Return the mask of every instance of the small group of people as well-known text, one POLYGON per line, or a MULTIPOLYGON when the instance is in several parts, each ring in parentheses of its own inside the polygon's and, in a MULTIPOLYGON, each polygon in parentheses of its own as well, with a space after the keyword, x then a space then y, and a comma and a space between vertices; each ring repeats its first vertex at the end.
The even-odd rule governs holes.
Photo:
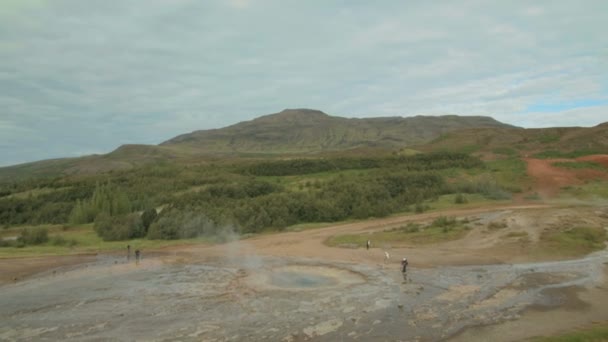
MULTIPOLYGON (((407 271, 408 262, 407 258, 404 257, 401 262, 401 271, 405 278, 405 275, 407 271)), ((388 251, 384 251, 384 262, 386 263, 388 262, 390 258, 390 253, 389 255, 388 251)), ((366 249, 369 250, 371 246, 371 240, 368 239, 366 243, 366 249)))
MULTIPOLYGON (((141 257, 141 253, 139 249, 136 249, 134 254, 135 256, 135 261, 136 265, 138 265, 140 261, 141 257)), ((127 245, 127 260, 129 263, 131 256, 131 246, 129 245, 127 245)))

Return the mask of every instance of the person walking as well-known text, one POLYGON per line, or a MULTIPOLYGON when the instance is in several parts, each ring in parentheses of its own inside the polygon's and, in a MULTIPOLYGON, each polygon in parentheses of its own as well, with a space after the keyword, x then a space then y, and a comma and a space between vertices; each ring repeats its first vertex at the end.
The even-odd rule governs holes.
POLYGON ((367 250, 369 250, 369 249, 371 245, 371 242, 368 238, 366 245, 367 250))
POLYGON ((135 259, 136 265, 139 265, 141 254, 139 249, 138 249, 136 250, 135 251, 135 259))

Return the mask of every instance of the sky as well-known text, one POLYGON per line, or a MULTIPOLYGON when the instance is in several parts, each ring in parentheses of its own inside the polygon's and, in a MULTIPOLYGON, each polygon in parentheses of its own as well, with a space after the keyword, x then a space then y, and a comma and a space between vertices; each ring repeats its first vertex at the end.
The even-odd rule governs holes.
POLYGON ((506 123, 524 127, 593 126, 608 120, 608 0, 495 1, 313 0, 0 0, 0 166, 51 158, 107 153, 121 145, 133 143, 156 144, 178 135, 201 129, 218 128, 288 108, 311 108, 342 117, 370 117, 456 114, 489 116, 506 123))

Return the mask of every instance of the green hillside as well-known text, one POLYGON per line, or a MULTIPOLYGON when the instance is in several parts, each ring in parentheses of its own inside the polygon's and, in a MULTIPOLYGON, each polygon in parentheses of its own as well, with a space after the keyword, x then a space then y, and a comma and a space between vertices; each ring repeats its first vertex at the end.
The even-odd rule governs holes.
POLYGON ((289 157, 305 153, 310 154, 344 153, 358 155, 371 151, 373 155, 389 153, 393 150, 415 144, 426 143, 448 132, 475 127, 512 127, 488 117, 464 116, 451 115, 436 117, 429 116, 353 119, 331 116, 317 110, 301 109, 288 109, 279 113, 268 115, 220 129, 198 131, 178 136, 159 145, 125 145, 108 154, 65 159, 48 160, 0 168, 0 182, 34 177, 47 176, 94 174, 112 171, 128 170, 141 165, 166 161, 187 163, 219 158, 266 157, 289 157))
POLYGON ((197 131, 179 136, 165 142, 160 145, 193 151, 217 153, 251 152, 290 153, 315 152, 370 147, 395 148, 428 142, 444 133, 462 129, 477 127, 511 127, 488 117, 450 115, 446 116, 420 116, 404 118, 398 117, 370 118, 359 119, 330 116, 320 111, 305 109, 288 109, 278 113, 269 115, 221 129, 197 131))

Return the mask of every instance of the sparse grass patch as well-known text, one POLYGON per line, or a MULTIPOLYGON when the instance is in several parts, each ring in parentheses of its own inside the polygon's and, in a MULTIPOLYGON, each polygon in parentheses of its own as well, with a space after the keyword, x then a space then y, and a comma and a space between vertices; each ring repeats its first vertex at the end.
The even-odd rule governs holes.
POLYGON ((339 235, 328 238, 325 242, 326 245, 334 247, 351 248, 364 247, 368 239, 372 241, 372 246, 378 246, 396 244, 430 244, 456 240, 464 237, 470 228, 464 223, 453 218, 441 216, 436 219, 429 225, 425 226, 413 223, 396 228, 370 234, 349 234, 339 235))
POLYGON ((505 222, 501 221, 492 221, 494 222, 490 222, 487 227, 492 230, 507 228, 507 224, 505 222))
POLYGON ((558 167, 572 169, 594 169, 605 170, 607 169, 600 164, 590 161, 569 161, 567 162, 556 162, 552 163, 553 166, 558 167))
POLYGON ((608 181, 592 181, 594 182, 589 182, 581 186, 571 187, 566 187, 562 189, 562 196, 570 196, 581 199, 606 198, 608 198, 608 181))
POLYGON ((529 340, 529 341, 534 342, 583 342, 581 341, 595 342, 608 341, 608 323, 604 323, 597 326, 587 327, 563 334, 554 336, 546 337, 536 337, 529 340))
POLYGON ((571 159, 589 155, 601 154, 602 152, 595 150, 577 150, 569 152, 565 152, 554 150, 547 150, 536 154, 532 157, 542 159, 567 158, 571 159))
POLYGON ((519 238, 526 237, 526 239, 529 235, 527 232, 523 231, 518 231, 514 232, 510 232, 503 237, 508 238, 519 238))
POLYGON ((514 149, 507 147, 499 147, 492 150, 493 153, 496 154, 504 155, 512 157, 516 156, 518 152, 514 149))
POLYGON ((545 144, 556 142, 557 142, 560 140, 560 136, 555 134, 543 134, 538 137, 538 142, 545 144))
POLYGON ((553 231, 546 231, 541 234, 538 249, 543 252, 553 254, 557 254, 567 256, 578 256, 587 254, 591 252, 603 249, 605 247, 604 243, 607 238, 606 231, 600 227, 576 227, 568 229, 553 231))
POLYGON ((541 200, 541 199, 540 195, 536 192, 532 193, 534 194, 529 194, 524 197, 524 199, 529 200, 541 200))

